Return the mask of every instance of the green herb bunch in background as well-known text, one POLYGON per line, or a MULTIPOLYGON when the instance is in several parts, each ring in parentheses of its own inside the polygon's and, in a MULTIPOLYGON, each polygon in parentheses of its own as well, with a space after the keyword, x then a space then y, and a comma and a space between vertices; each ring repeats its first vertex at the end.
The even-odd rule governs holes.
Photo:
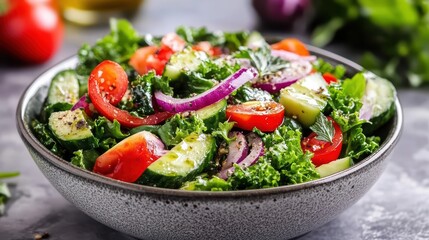
MULTIPOLYGON (((4 214, 5 206, 6 203, 11 196, 9 189, 6 183, 2 182, 0 182, 0 216, 4 214)), ((19 175, 19 172, 0 172, 0 180, 4 179, 9 178, 15 177, 19 175)))
POLYGON ((312 37, 313 43, 318 46, 323 46, 335 39, 345 40, 366 50, 360 63, 366 68, 381 76, 389 79, 397 85, 407 85, 414 86, 429 85, 429 1, 425 0, 334 0, 328 1, 312 0, 315 14, 313 21, 313 33, 312 37))

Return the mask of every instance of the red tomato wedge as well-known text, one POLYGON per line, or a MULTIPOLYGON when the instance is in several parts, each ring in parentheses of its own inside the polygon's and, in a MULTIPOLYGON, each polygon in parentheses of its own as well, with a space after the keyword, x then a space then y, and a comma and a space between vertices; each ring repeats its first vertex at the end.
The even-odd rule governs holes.
MULTIPOLYGON (((173 115, 167 112, 160 112, 141 118, 132 115, 128 112, 115 107, 106 96, 103 89, 103 84, 107 82, 114 84, 118 89, 123 87, 118 85, 125 84, 126 87, 128 83, 127 75, 121 66, 117 63, 109 60, 105 60, 94 68, 89 77, 88 82, 88 93, 92 103, 97 111, 111 121, 115 119, 123 126, 132 128, 137 126, 159 124, 173 115), (125 82, 123 78, 127 79, 125 82)), ((123 97, 123 93, 122 96, 116 96, 119 100, 123 97)))
POLYGON ((281 41, 271 45, 272 49, 279 50, 283 50, 295 53, 296 54, 303 56, 309 56, 310 54, 306 47, 302 42, 295 38, 286 38, 281 41))
POLYGON ((266 132, 271 132, 275 130, 282 123, 284 115, 284 106, 276 102, 270 101, 251 101, 242 104, 234 105, 229 105, 226 111, 226 115, 229 120, 236 122, 236 127, 246 130, 252 131, 255 127, 261 131, 266 132))
POLYGON ((129 64, 141 75, 145 74, 151 70, 155 71, 157 75, 162 75, 164 70, 165 66, 173 53, 184 49, 186 42, 179 36, 175 33, 169 33, 162 38, 160 47, 156 46, 150 46, 139 48, 131 57, 129 64))
POLYGON ((327 84, 336 83, 338 81, 336 77, 333 74, 329 73, 325 73, 322 75, 327 84))
POLYGON ((335 132, 332 141, 332 143, 316 139, 317 135, 316 133, 312 132, 308 137, 304 137, 301 143, 302 149, 305 151, 311 151, 314 155, 312 159, 313 163, 316 167, 330 162, 335 160, 339 157, 342 148, 343 134, 339 126, 332 118, 328 117, 328 120, 332 122, 334 127, 335 132))
POLYGON ((154 46, 148 46, 146 47, 140 48, 135 52, 131 58, 129 63, 140 75, 144 75, 145 74, 151 70, 155 70, 156 74, 161 75, 163 71, 166 61, 164 62, 159 59, 158 59, 156 54, 158 50, 158 47, 154 46))
POLYGON ((218 47, 216 47, 212 46, 210 42, 205 41, 199 42, 191 48, 197 51, 203 51, 207 53, 208 55, 216 57, 216 56, 220 56, 222 54, 222 50, 218 47))
POLYGON ((149 165, 155 161, 165 152, 163 143, 158 137, 151 133, 144 131, 142 131, 131 136, 123 140, 96 159, 96 161, 93 172, 115 179, 127 182, 135 182, 143 173, 149 165))

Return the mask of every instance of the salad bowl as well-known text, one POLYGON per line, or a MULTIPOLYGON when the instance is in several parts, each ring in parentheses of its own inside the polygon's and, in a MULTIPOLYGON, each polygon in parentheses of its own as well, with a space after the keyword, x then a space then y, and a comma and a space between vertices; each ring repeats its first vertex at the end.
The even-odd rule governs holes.
MULTIPOLYGON (((30 130, 30 120, 40 112, 52 77, 60 70, 75 67, 78 57, 71 57, 50 69, 34 80, 22 95, 17 110, 17 126, 21 137, 36 164, 50 182, 64 197, 79 209, 96 220, 116 230, 141 239, 286 239, 300 236, 321 226, 332 220, 362 197, 380 177, 400 136, 403 119, 402 110, 398 99, 395 100, 396 109, 393 118, 377 133, 383 139, 378 150, 355 165, 345 170, 327 177, 299 184, 264 189, 218 192, 195 192, 146 186, 123 182, 105 177, 77 167, 53 154, 40 143, 30 130)), ((360 66, 339 56, 318 48, 308 46, 309 50, 315 55, 335 64, 343 64, 350 74, 363 70, 360 66)))

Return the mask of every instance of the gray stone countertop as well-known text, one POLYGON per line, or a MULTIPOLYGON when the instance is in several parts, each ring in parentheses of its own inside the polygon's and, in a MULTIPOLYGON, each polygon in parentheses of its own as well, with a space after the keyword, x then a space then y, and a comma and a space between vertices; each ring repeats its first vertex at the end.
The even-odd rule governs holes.
MULTIPOLYGON (((81 212, 62 197, 43 176, 29 155, 16 130, 15 113, 19 97, 30 82, 37 76, 63 59, 74 54, 83 42, 93 43, 97 39, 108 32, 107 26, 88 28, 83 28, 67 24, 63 46, 53 59, 43 65, 33 66, 13 66, 0 61, 0 101, 3 105, 0 109, 0 171, 17 170, 21 172, 21 176, 9 181, 13 196, 7 205, 5 216, 0 217, 0 239, 31 239, 36 232, 48 232, 51 239, 67 240, 84 239, 134 239, 129 236, 115 231, 97 222, 81 212)), ((383 239, 429 239, 429 90, 400 89, 398 94, 404 110, 405 119, 402 137, 392 155, 386 170, 375 185, 363 198, 333 221, 301 237, 302 240, 383 239)), ((139 31, 160 34, 174 30, 179 25, 205 26, 213 30, 219 29, 231 31, 257 28, 257 22, 250 6, 250 2, 245 0, 235 1, 222 0, 214 1, 180 1, 180 4, 166 0, 147 0, 144 6, 132 21, 139 31)), ((328 49, 355 60, 358 55, 351 50, 339 45, 332 45, 328 49)))

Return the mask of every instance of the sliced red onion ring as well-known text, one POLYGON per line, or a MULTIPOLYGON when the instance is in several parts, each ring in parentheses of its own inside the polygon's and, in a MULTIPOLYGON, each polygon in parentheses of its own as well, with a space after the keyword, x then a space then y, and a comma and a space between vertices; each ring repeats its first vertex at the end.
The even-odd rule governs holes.
POLYGON ((242 68, 236 72, 213 88, 198 95, 193 97, 187 98, 182 99, 176 98, 166 95, 160 91, 155 92, 154 96, 156 101, 158 105, 164 109, 165 111, 175 113, 200 109, 204 107, 212 104, 224 98, 230 94, 238 88, 247 82, 253 79, 258 75, 257 71, 253 68, 242 68))
POLYGON ((73 111, 77 109, 84 109, 89 108, 89 104, 86 100, 87 98, 87 94, 84 94, 79 100, 71 109, 71 111, 73 111))
POLYGON ((272 50, 271 52, 272 56, 280 57, 281 58, 288 61, 301 61, 299 60, 308 61, 314 61, 318 58, 315 56, 301 56, 292 52, 287 51, 283 50, 272 50))
POLYGON ((279 76, 271 76, 271 78, 267 80, 263 79, 259 79, 258 82, 254 83, 254 86, 266 91, 270 93, 275 93, 288 86, 294 83, 298 80, 306 76, 310 73, 312 69, 312 65, 307 61, 292 61, 281 73, 279 76))
POLYGON ((229 152, 228 153, 227 157, 222 166, 222 170, 227 169, 233 166, 234 163, 240 163, 248 154, 248 146, 247 141, 244 135, 240 132, 230 132, 228 136, 228 137, 236 139, 230 143, 228 147, 229 152))
MULTIPOLYGON (((251 149, 249 154, 237 165, 244 169, 256 163, 260 156, 264 155, 264 146, 261 138, 254 133, 250 133, 246 136, 250 145, 251 149)), ((235 170, 234 166, 231 167, 220 171, 218 175, 219 178, 226 179, 232 175, 235 170)))

